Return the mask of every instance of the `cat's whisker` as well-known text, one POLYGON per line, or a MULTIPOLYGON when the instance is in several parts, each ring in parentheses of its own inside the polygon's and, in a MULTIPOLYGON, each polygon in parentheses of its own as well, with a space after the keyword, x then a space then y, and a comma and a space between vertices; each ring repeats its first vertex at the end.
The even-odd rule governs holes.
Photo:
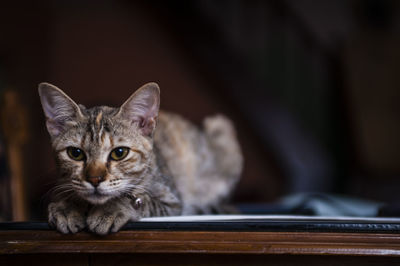
POLYGON ((72 187, 72 185, 70 184, 63 184, 65 185, 60 185, 53 188, 54 189, 50 190, 54 192, 66 189, 71 189, 72 187))
POLYGON ((48 193, 55 193, 59 191, 61 191, 66 189, 70 189, 71 187, 71 185, 64 184, 66 185, 60 185, 53 188, 48 191, 48 193))
POLYGON ((64 184, 60 184, 54 187, 54 189, 63 188, 67 187, 71 187, 71 184, 65 183, 64 184))
POLYGON ((68 186, 69 187, 65 186, 67 187, 59 187, 52 190, 52 192, 56 193, 57 192, 67 190, 72 188, 68 186))
POLYGON ((74 193, 69 193, 71 194, 66 194, 66 196, 60 198, 61 201, 65 201, 77 195, 74 193))
POLYGON ((57 196, 61 193, 63 193, 67 191, 72 191, 72 185, 68 183, 63 183, 59 182, 59 184, 55 186, 51 189, 45 194, 47 196, 51 194, 56 197, 57 196))
POLYGON ((53 196, 56 198, 62 198, 62 196, 67 195, 73 194, 71 193, 74 191, 64 191, 64 192, 56 194, 56 195, 53 196))
POLYGON ((54 198, 61 199, 59 200, 64 200, 68 198, 72 195, 73 195, 75 191, 64 191, 62 192, 55 195, 54 194, 54 198))
POLYGON ((152 192, 148 189, 144 187, 140 186, 133 186, 132 191, 133 193, 137 192, 146 194, 151 195, 152 195, 152 192))

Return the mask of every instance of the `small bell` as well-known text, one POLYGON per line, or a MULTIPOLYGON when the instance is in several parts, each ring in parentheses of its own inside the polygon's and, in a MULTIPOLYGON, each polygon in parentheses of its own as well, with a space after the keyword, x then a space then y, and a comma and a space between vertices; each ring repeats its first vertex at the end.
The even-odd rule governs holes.
POLYGON ((142 200, 140 198, 136 198, 133 205, 134 209, 139 210, 137 209, 141 208, 142 204, 142 200))

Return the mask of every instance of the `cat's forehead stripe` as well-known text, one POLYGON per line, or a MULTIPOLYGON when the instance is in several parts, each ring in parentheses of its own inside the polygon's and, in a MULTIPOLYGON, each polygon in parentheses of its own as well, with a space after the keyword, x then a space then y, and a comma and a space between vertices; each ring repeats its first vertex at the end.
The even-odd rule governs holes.
POLYGON ((103 144, 105 140, 106 132, 105 131, 107 130, 103 130, 99 133, 100 137, 100 142, 103 144))
POLYGON ((89 113, 90 119, 89 117, 88 129, 89 130, 87 130, 91 137, 91 140, 92 144, 96 143, 101 144, 102 139, 103 125, 104 124, 103 117, 103 113, 101 109, 102 108, 94 108, 92 112, 89 113))
POLYGON ((102 111, 100 110, 99 114, 98 112, 95 122, 96 120, 96 124, 99 128, 100 126, 100 125, 103 115, 102 111))
POLYGON ((109 136, 109 140, 112 148, 114 145, 114 141, 112 136, 110 134, 109 136))

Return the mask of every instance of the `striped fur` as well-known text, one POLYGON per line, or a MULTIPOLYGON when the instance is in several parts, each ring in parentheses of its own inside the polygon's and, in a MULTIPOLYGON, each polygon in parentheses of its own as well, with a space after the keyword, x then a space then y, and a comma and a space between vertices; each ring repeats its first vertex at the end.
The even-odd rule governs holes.
POLYGON ((128 221, 138 220, 142 217, 178 215, 219 212, 231 192, 240 175, 242 167, 242 157, 233 126, 228 119, 220 115, 205 119, 203 131, 178 115, 158 111, 159 103, 159 89, 155 83, 146 84, 137 91, 119 108, 100 106, 87 109, 81 105, 77 105, 64 93, 54 86, 47 83, 41 83, 38 88, 46 118, 46 122, 61 175, 60 184, 55 190, 57 195, 49 206, 49 223, 64 233, 74 233, 86 227, 91 231, 98 234, 104 234, 117 231, 128 221), (110 152, 117 147, 129 147, 129 153, 123 160, 115 161, 110 159, 110 152), (85 159, 80 161, 73 160, 67 153, 68 146, 81 149, 85 154, 85 159), (97 187, 88 181, 88 177, 103 177, 97 187), (137 204, 138 198, 142 204, 137 204))

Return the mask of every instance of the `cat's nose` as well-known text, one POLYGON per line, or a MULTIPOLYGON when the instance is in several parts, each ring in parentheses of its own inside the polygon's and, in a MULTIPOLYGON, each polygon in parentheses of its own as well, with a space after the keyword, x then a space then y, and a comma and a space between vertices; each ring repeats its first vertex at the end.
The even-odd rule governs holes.
POLYGON ((93 185, 95 187, 96 187, 102 182, 106 179, 107 173, 107 171, 104 165, 96 163, 89 163, 85 170, 85 174, 86 180, 87 181, 93 185))
POLYGON ((90 183, 95 187, 97 187, 100 183, 104 181, 104 177, 102 176, 89 176, 91 177, 87 177, 87 181, 90 183))

